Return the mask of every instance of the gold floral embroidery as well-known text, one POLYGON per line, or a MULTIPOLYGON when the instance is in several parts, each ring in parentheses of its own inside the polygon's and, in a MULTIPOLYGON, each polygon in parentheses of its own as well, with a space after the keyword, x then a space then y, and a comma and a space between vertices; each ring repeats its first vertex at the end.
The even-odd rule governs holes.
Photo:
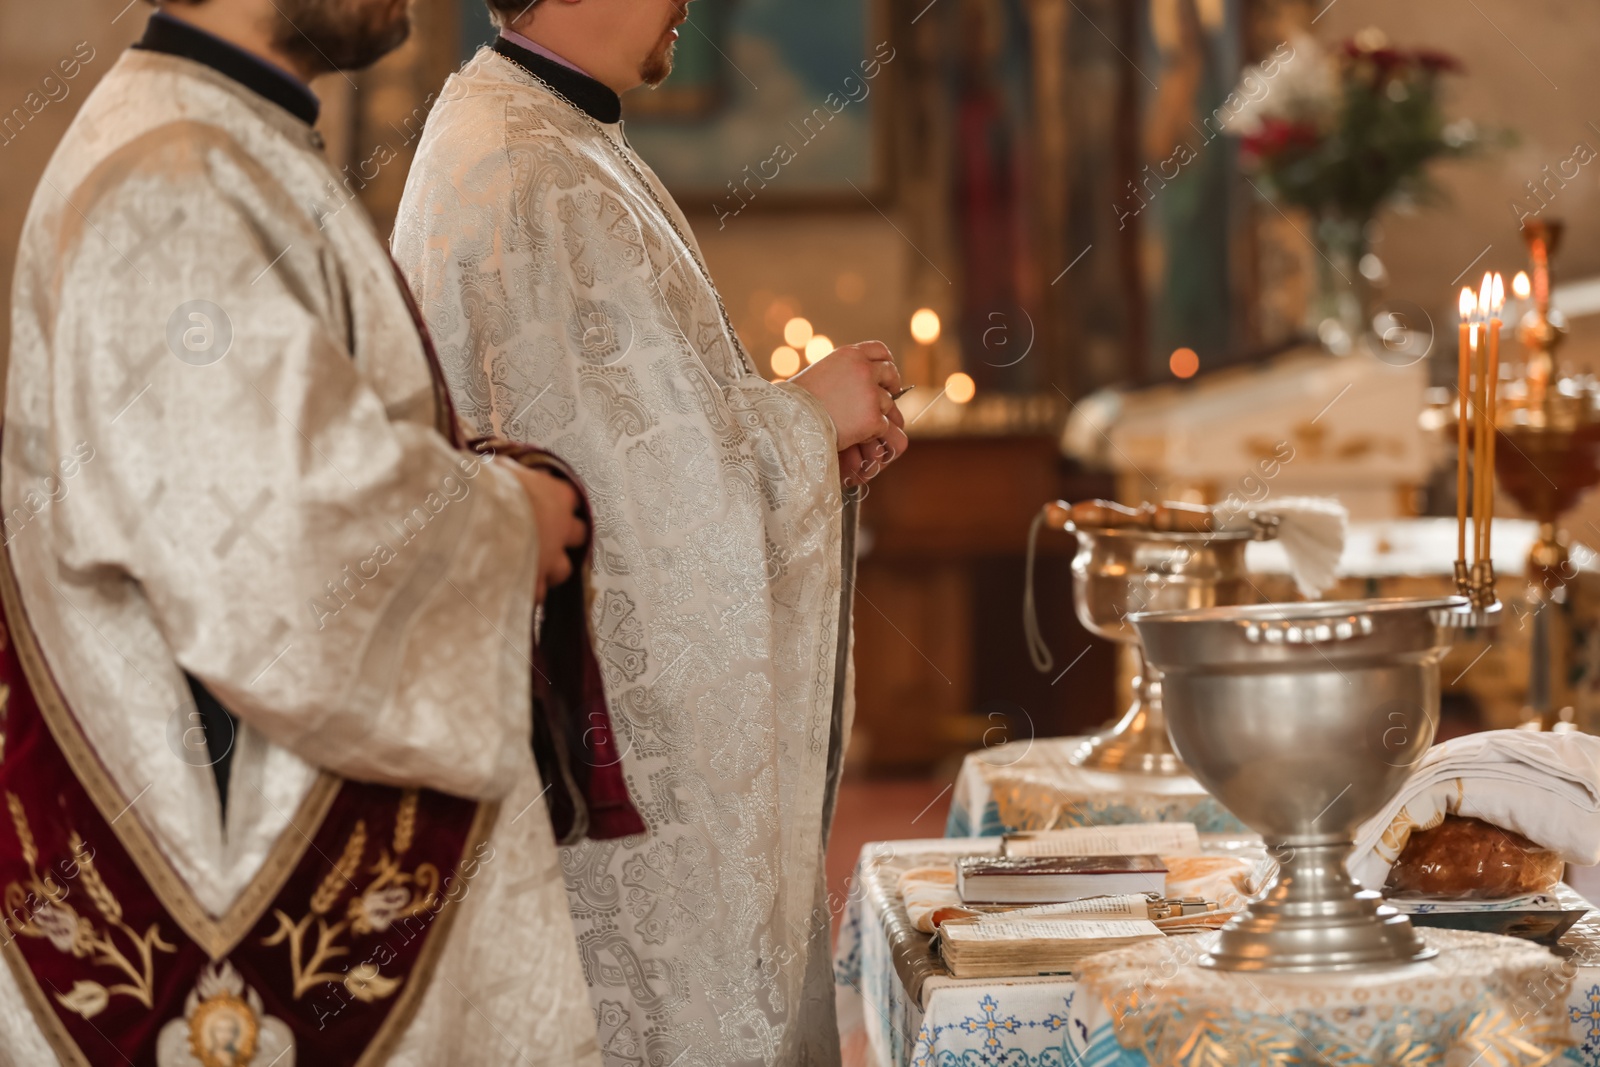
POLYGON ((125 923, 122 907, 94 865, 93 854, 75 830, 68 840, 76 875, 94 908, 106 922, 104 932, 67 902, 68 890, 48 868, 42 876, 38 868, 39 852, 21 800, 13 793, 6 792, 7 805, 31 876, 26 883, 11 882, 5 889, 6 926, 17 935, 48 940, 58 951, 76 958, 91 956, 94 965, 120 969, 130 981, 109 986, 90 980, 78 980, 69 992, 54 994, 60 1005, 88 1019, 102 1012, 113 995, 129 995, 147 1008, 153 1007, 154 951, 177 952, 175 947, 160 938, 158 924, 152 923, 141 936, 125 923), (130 944, 138 961, 137 966, 115 941, 114 934, 120 931, 130 944))
POLYGON ((1565 1022, 1558 1016, 1553 1020, 1545 1011, 1532 1019, 1508 1011, 1501 1005, 1474 1015, 1460 1033, 1460 1044, 1463 1054, 1477 1052, 1468 1062, 1476 1064, 1481 1060, 1484 1067, 1546 1067, 1562 1058, 1564 1050, 1572 1045, 1565 1022))
POLYGON ((402 858, 414 839, 418 791, 406 789, 401 798, 390 848, 383 849, 366 872, 375 876, 364 888, 356 885, 368 843, 365 821, 357 821, 339 858, 311 898, 309 912, 297 922, 280 909, 274 911, 279 929, 262 942, 267 946, 288 943, 296 999, 320 983, 339 983, 358 1000, 370 1002, 389 997, 402 981, 382 974, 375 962, 363 962, 342 972, 323 969, 332 959, 349 954, 349 947, 339 942, 347 932, 358 935, 384 931, 394 923, 436 908, 440 879, 437 867, 424 862, 408 873, 402 869, 402 858), (331 923, 328 918, 348 889, 356 891, 346 907, 343 919, 331 923), (307 940, 314 920, 316 927, 315 943, 308 952, 307 940))

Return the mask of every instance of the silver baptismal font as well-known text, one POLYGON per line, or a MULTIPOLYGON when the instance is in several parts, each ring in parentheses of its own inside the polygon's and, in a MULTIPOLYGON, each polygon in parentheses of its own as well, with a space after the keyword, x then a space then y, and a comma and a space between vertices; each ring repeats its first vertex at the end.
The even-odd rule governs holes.
POLYGON ((1378 892, 1360 890, 1344 867, 1357 829, 1396 794, 1432 741, 1439 711, 1439 663, 1451 644, 1490 620, 1464 597, 1271 604, 1138 614, 1131 619, 1152 665, 1161 672, 1163 703, 1173 746, 1193 776, 1240 820, 1261 834, 1280 870, 1264 894, 1224 927, 1203 965, 1231 971, 1333 971, 1397 965, 1432 955, 1405 917, 1383 903, 1378 892))

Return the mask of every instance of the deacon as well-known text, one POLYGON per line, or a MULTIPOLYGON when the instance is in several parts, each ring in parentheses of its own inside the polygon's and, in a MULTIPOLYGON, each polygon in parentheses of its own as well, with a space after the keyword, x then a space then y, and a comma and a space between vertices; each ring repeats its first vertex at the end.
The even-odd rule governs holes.
POLYGON ((597 526, 592 619, 628 782, 650 828, 650 836, 578 846, 564 853, 568 892, 607 1064, 699 1065, 837 1062, 822 853, 851 702, 848 644, 855 516, 843 495, 907 447, 893 395, 900 383, 887 349, 874 342, 838 349, 786 384, 764 381, 739 342, 681 210, 623 137, 619 93, 666 78, 686 0, 490 0, 502 34, 447 83, 420 142, 393 238, 398 258, 440 343, 447 378, 461 414, 475 431, 532 440, 567 456, 590 489, 597 526))
MULTIPOLYGON (((27 218, 17 265, 0 490, 4 509, 0 867, 5 967, 0 967, 0 1064, 277 1065, 599 1064, 596 1043, 534 750, 533 695, 559 703, 533 670, 535 599, 564 580, 586 535, 573 486, 552 474, 459 449, 453 415, 407 292, 366 215, 344 200, 320 148, 311 76, 367 65, 403 41, 408 13, 396 0, 205 0, 165 6, 87 100, 43 176, 27 218)), ((554 790, 595 826, 570 784, 597 780, 580 766, 554 790)), ((643 827, 614 809, 596 814, 616 833, 643 827)), ((575 675, 566 659, 545 661, 550 678, 575 675)), ((605 732, 604 708, 588 708, 589 729, 605 732)))

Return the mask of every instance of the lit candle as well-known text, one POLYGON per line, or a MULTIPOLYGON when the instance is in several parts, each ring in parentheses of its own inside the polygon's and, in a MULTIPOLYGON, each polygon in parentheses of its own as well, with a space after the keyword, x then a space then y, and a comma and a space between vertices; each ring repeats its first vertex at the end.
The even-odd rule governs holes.
POLYGON ((1494 273, 1487 311, 1489 322, 1487 330, 1487 402, 1484 435, 1487 439, 1484 498, 1485 504, 1484 543, 1483 553, 1484 559, 1492 562, 1492 526, 1494 511, 1495 462, 1499 365, 1499 344, 1502 321, 1500 317, 1505 301, 1505 289, 1502 275, 1494 273))
MULTIPOLYGON (((1487 556, 1486 524, 1487 508, 1486 500, 1488 479, 1487 460, 1488 441, 1491 435, 1486 429, 1489 384, 1486 363, 1487 347, 1481 334, 1474 352, 1477 376, 1476 395, 1476 427, 1474 437, 1475 474, 1474 513, 1474 530, 1475 534, 1474 561, 1475 569, 1487 556)), ((1475 318, 1481 329, 1488 321, 1492 281, 1491 274, 1485 273, 1477 294, 1475 318)))
POLYGON ((1473 329, 1471 322, 1476 301, 1470 287, 1462 287, 1458 304, 1460 319, 1458 349, 1459 353, 1458 390, 1458 456, 1457 489, 1458 546, 1456 572, 1458 591, 1465 593, 1468 583, 1466 537, 1468 505, 1469 465, 1468 399, 1471 380, 1473 329))

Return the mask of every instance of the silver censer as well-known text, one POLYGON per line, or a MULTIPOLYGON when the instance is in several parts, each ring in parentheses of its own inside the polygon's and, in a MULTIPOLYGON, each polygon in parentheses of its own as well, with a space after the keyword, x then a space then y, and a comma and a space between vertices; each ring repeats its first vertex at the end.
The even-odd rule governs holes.
POLYGON ((1137 665, 1131 705, 1113 726, 1089 739, 1074 752, 1071 761, 1090 769, 1170 776, 1188 773, 1168 740, 1160 676, 1151 667, 1129 618, 1133 613, 1201 608, 1249 603, 1258 599, 1246 573, 1245 545, 1277 536, 1272 520, 1256 520, 1250 528, 1223 532, 1160 532, 1137 528, 1083 528, 1068 522, 1065 529, 1076 534, 1080 546, 1072 564, 1074 604, 1080 623, 1095 635, 1128 646, 1137 665))
POLYGON ((1239 819, 1260 833, 1279 863, 1279 874, 1263 896, 1225 926, 1203 965, 1231 971, 1328 971, 1390 966, 1431 956, 1407 919, 1371 891, 1361 891, 1344 867, 1357 829, 1393 798, 1433 740, 1439 709, 1439 661, 1473 616, 1464 597, 1256 605, 1137 615, 1132 620, 1152 663, 1163 673, 1163 697, 1172 743, 1194 777, 1239 819))

